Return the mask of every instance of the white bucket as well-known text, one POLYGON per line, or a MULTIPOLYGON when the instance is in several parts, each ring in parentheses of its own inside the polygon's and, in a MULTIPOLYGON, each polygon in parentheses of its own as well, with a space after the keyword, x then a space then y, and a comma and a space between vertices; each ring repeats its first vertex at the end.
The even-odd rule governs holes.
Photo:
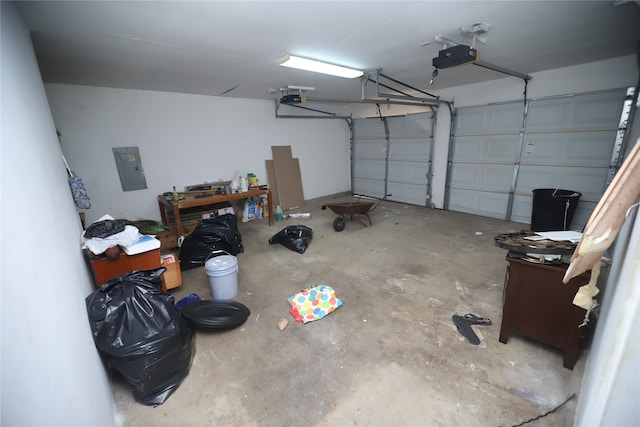
POLYGON ((229 300, 236 296, 238 291, 237 277, 239 269, 237 259, 234 255, 222 255, 210 259, 205 262, 205 269, 206 273, 209 278, 212 295, 214 300, 229 300))

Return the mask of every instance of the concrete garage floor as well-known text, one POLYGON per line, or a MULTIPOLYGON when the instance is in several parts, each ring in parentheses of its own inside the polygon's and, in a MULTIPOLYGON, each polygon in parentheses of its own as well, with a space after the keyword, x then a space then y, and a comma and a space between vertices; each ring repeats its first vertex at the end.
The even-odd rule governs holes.
MULTIPOLYGON (((373 226, 368 228, 348 220, 344 232, 337 233, 332 229, 333 211, 320 209, 324 203, 353 201, 349 195, 310 201, 301 211, 312 213, 312 219, 286 220, 270 227, 266 219, 239 224, 245 252, 239 255, 239 292, 236 299, 252 311, 245 325, 224 332, 196 330, 196 350, 190 374, 164 404, 155 408, 136 403, 128 385, 118 377, 114 378, 115 413, 119 426, 510 426, 526 421, 553 409, 580 388, 586 354, 583 350, 573 371, 562 367, 562 352, 514 335, 506 345, 498 341, 501 320, 506 251, 493 245, 496 234, 519 231, 528 225, 384 201, 371 215, 373 226), (288 312, 287 297, 317 283, 332 286, 345 305, 322 320, 297 325, 288 312), (303 224, 313 228, 314 238, 303 256, 282 246, 268 244, 268 239, 286 225, 303 224), (482 343, 475 347, 457 332, 450 316, 471 313, 494 320, 492 326, 473 326, 482 343), (289 326, 281 333, 277 322, 288 318, 289 326)), ((212 297, 204 267, 183 272, 183 286, 173 291, 176 301, 194 291, 206 300, 212 297)), ((537 426, 572 426, 577 397, 555 412, 530 424, 537 426)))

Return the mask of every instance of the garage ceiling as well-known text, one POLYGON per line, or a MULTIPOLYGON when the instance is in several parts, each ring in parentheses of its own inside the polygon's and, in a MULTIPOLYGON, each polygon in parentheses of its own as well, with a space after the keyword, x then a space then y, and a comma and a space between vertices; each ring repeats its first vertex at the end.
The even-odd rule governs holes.
POLYGON ((381 69, 384 74, 422 90, 439 91, 448 87, 512 77, 471 65, 441 70, 432 87, 428 85, 433 69, 431 61, 443 46, 435 41, 436 34, 469 45, 459 29, 481 22, 490 25, 486 44, 476 45, 482 60, 526 74, 632 54, 640 37, 640 8, 637 2, 590 1, 294 1, 179 1, 144 1, 38 2, 25 1, 16 3, 31 33, 43 80, 49 82, 274 100, 281 92, 269 93, 291 85, 315 87, 314 97, 351 100, 361 99, 360 79, 343 79, 278 66, 279 57, 289 54, 325 61, 363 70, 381 69))

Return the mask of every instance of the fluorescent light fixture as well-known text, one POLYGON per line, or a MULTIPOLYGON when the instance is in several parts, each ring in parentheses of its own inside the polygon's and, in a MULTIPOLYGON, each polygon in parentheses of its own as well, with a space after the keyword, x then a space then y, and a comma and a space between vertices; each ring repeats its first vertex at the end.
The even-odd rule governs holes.
POLYGON ((335 65, 289 55, 286 55, 280 58, 279 64, 283 66, 321 73, 348 78, 355 78, 363 75, 362 71, 335 65))
POLYGON ((288 89, 293 90, 300 90, 315 91, 315 87, 300 86, 292 85, 288 85, 288 89))

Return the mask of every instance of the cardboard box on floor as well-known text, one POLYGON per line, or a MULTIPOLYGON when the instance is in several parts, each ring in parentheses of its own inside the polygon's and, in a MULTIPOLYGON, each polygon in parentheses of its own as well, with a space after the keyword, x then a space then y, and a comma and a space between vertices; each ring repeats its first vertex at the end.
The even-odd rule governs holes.
POLYGON ((166 289, 172 289, 178 287, 182 285, 182 280, 180 266, 177 252, 167 252, 162 254, 161 255, 162 268, 163 267, 167 268, 163 275, 163 279, 165 284, 166 289))
POLYGON ((292 209, 304 206, 304 197, 301 178, 301 173, 298 159, 292 157, 292 151, 290 146, 272 146, 272 152, 273 160, 266 160, 266 166, 268 178, 274 204, 274 208, 279 205, 283 209, 292 209))

